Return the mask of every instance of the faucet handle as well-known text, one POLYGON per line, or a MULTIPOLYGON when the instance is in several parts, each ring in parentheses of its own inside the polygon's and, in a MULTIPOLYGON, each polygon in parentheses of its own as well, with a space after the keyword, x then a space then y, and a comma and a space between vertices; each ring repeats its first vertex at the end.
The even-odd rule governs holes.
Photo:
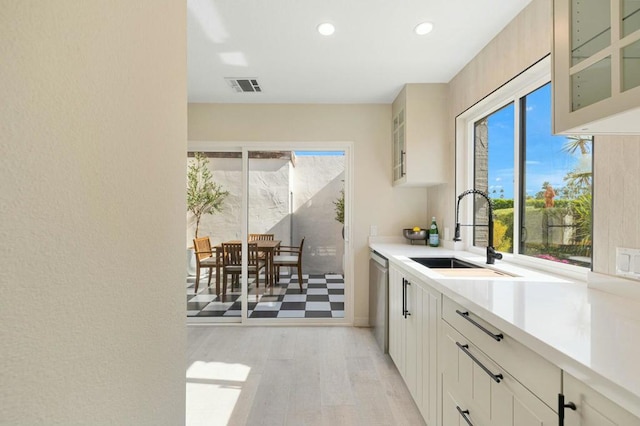
POLYGON ((487 256, 487 260, 486 263, 489 264, 494 264, 494 260, 496 259, 501 260, 503 257, 502 253, 496 252, 495 248, 491 246, 487 246, 486 252, 487 256))

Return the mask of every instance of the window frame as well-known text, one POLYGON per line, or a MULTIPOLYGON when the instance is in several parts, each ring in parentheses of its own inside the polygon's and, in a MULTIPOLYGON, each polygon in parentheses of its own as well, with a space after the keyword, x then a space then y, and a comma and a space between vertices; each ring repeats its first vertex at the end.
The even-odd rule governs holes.
MULTIPOLYGON (((520 254, 522 213, 521 208, 523 169, 521 151, 525 148, 522 136, 522 98, 548 83, 551 78, 551 63, 548 55, 491 93, 456 117, 456 156, 455 203, 459 193, 474 187, 474 124, 479 120, 499 110, 512 102, 514 109, 514 230, 512 245, 514 253, 503 253, 503 261, 510 262, 571 277, 585 281, 592 268, 582 267, 537 258, 528 255, 520 254)), ((485 247, 474 246, 473 226, 461 227, 461 242, 456 243, 456 249, 461 249, 472 253, 485 254, 485 247)), ((473 223, 474 201, 468 196, 460 205, 459 222, 465 224, 473 223)))

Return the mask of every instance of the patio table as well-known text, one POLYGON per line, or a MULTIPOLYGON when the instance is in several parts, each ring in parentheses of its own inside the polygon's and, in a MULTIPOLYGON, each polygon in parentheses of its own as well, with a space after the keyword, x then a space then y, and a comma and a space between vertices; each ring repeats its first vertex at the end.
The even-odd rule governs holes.
MULTIPOLYGON (((251 243, 255 243, 257 246, 258 253, 264 253, 266 262, 265 271, 265 287, 272 285, 273 256, 275 251, 280 247, 281 241, 279 240, 252 240, 251 243)), ((214 247, 216 254, 216 276, 215 280, 216 288, 216 294, 220 295, 220 271, 222 264, 222 243, 220 243, 214 247)), ((224 243, 241 243, 241 240, 231 240, 224 243)))

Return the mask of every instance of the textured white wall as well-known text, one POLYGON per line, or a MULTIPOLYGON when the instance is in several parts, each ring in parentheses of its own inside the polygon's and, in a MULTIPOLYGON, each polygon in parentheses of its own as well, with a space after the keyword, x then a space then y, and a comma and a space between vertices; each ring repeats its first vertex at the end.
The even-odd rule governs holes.
POLYGON ((334 202, 340 195, 340 191, 344 186, 344 176, 345 156, 299 156, 296 161, 294 187, 293 244, 298 245, 302 237, 306 237, 305 242, 303 261, 303 273, 315 274, 332 272, 343 273, 344 241, 342 237, 342 225, 335 220, 335 206, 334 202))
POLYGON ((616 269, 615 253, 616 247, 635 248, 640 248, 640 222, 639 218, 640 204, 640 136, 594 136, 594 207, 593 224, 594 258, 593 271, 614 276, 616 269))
MULTIPOLYGON (((344 242, 341 235, 342 225, 335 220, 335 201, 343 187, 344 156, 298 156, 295 161, 295 168, 289 160, 271 159, 249 159, 249 233, 272 233, 286 245, 298 245, 301 238, 305 235, 304 273, 342 272, 342 257, 344 253, 344 242), (293 205, 291 198, 289 193, 293 193, 293 205)), ((230 194, 225 199, 222 211, 213 215, 204 215, 200 221, 199 236, 209 236, 213 244, 240 238, 241 230, 242 187, 241 182, 241 159, 210 157, 209 165, 214 181, 230 194)), ((188 247, 192 246, 195 229, 195 218, 188 212, 187 242, 188 247)), ((189 256, 192 265, 189 269, 190 274, 195 274, 195 258, 189 256)))
POLYGON ((186 5, 183 1, 117 0, 106 2, 57 1, 36 3, 18 0, 5 0, 0 10, 0 252, 0 425, 178 425, 184 423, 184 366, 185 336, 184 273, 184 204, 186 133, 186 5))
MULTIPOLYGON (((273 159, 249 159, 249 233, 274 233, 277 238, 288 244, 291 237, 291 233, 289 217, 290 206, 289 193, 290 177, 291 173, 288 160, 273 159)), ((229 194, 225 199, 222 211, 212 215, 204 215, 201 219, 199 231, 199 236, 209 236, 212 244, 217 244, 227 240, 239 239, 241 235, 242 201, 242 159, 218 158, 209 158, 209 168, 212 173, 213 181, 222 186, 229 194)), ((187 247, 192 247, 195 229, 195 220, 191 214, 187 212, 187 247)))
POLYGON ((285 142, 353 141, 354 145, 354 201, 352 242, 355 266, 355 324, 368 324, 368 238, 370 225, 377 225, 379 235, 401 236, 401 229, 411 226, 427 226, 425 188, 393 188, 391 182, 391 105, 289 105, 188 104, 189 141, 234 141, 285 142))

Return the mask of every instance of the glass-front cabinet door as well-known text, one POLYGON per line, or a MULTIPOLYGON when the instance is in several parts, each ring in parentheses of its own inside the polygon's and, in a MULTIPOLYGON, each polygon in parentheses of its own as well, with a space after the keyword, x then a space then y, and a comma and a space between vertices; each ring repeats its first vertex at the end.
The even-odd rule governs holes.
POLYGON ((405 142, 405 110, 401 109, 393 118, 393 181, 396 182, 402 179, 405 175, 405 157, 406 153, 405 142))
POLYGON ((621 35, 623 39, 636 40, 631 41, 622 48, 621 59, 622 63, 621 67, 622 79, 622 90, 626 91, 640 86, 640 39, 639 35, 640 31, 640 0, 623 0, 621 11, 621 35))
POLYGON ((639 112, 632 116, 610 120, 612 116, 640 108, 640 91, 636 90, 640 85, 640 0, 554 0, 553 80, 554 88, 554 133, 574 133, 578 131, 596 133, 640 133, 639 112))

